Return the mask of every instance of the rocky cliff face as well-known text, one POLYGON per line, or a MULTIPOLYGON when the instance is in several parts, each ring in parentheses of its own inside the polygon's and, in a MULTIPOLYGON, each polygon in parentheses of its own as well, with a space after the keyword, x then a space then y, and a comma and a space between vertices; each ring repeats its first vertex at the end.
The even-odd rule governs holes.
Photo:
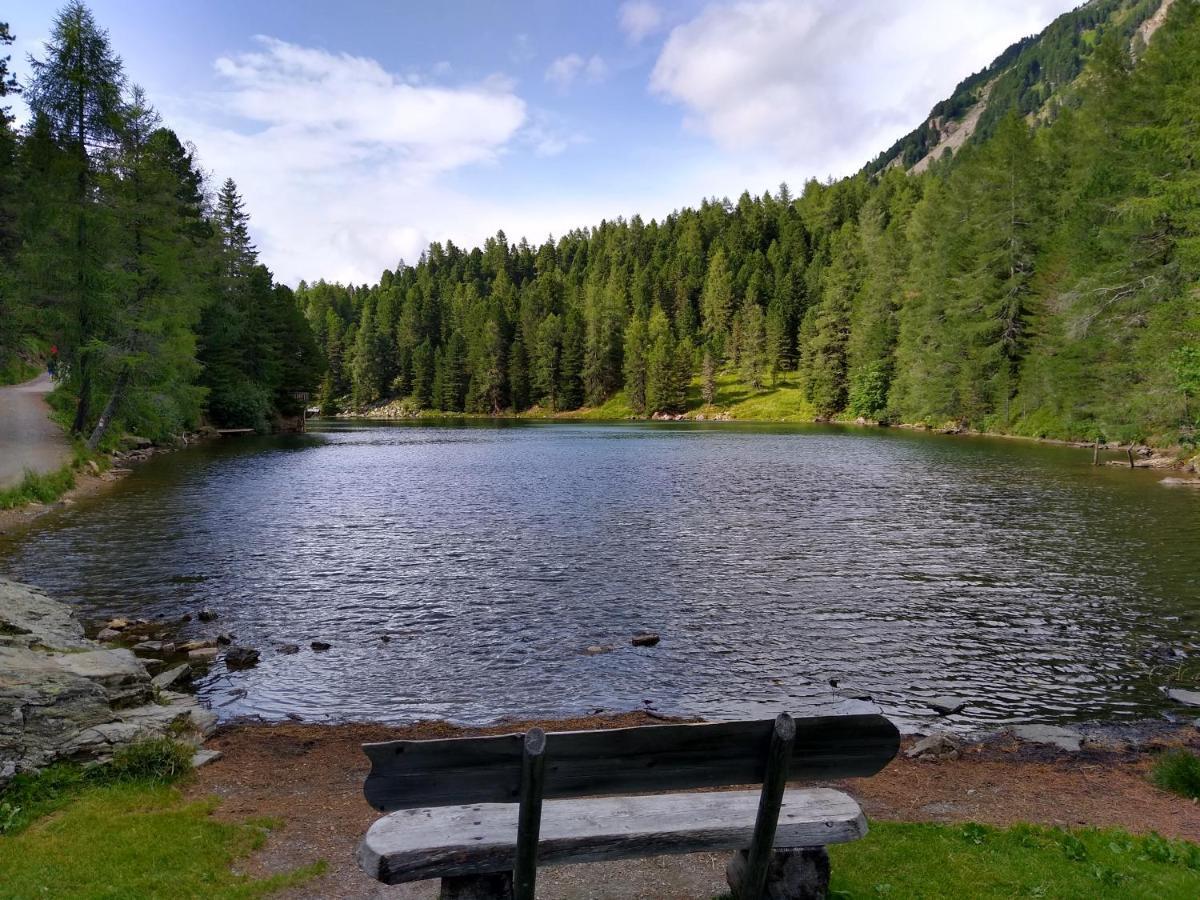
POLYGON ((164 679, 152 680, 143 663, 127 649, 108 649, 85 637, 83 628, 69 607, 28 586, 0 578, 0 788, 16 773, 37 770, 61 759, 89 763, 107 761, 116 749, 129 744, 166 735, 198 745, 216 725, 216 715, 200 706, 194 697, 163 689, 164 679))

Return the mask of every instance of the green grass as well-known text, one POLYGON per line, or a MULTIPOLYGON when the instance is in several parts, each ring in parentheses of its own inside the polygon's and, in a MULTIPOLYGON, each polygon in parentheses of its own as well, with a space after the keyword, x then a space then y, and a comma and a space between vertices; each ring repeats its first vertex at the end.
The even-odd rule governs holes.
POLYGON ((59 898, 240 898, 259 897, 324 871, 320 863, 286 874, 255 880, 230 868, 262 845, 268 832, 266 823, 242 824, 221 822, 211 817, 218 801, 187 802, 174 787, 141 783, 120 783, 86 789, 57 814, 41 820, 14 836, 0 837, 0 898, 54 897, 59 898))
POLYGON ((187 802, 173 784, 188 771, 191 750, 165 739, 135 746, 123 752, 109 765, 86 770, 74 765, 57 765, 35 776, 18 776, 0 797, 0 899, 44 897, 95 898, 191 897, 258 897, 323 872, 323 862, 266 879, 253 879, 233 871, 232 866, 262 845, 275 822, 226 823, 211 817, 218 801, 187 802))
MULTIPOLYGON (((737 375, 725 373, 716 377, 716 395, 712 407, 701 407, 699 403, 699 381, 693 385, 697 409, 708 417, 726 410, 733 419, 746 420, 792 422, 811 422, 815 417, 815 411, 810 403, 804 398, 802 389, 797 381, 780 379, 774 387, 768 384, 757 390, 745 385, 737 375)), ((693 399, 689 391, 689 402, 693 399)))
POLYGON ((73 463, 51 473, 43 474, 26 471, 23 480, 17 486, 0 491, 0 509, 11 509, 34 502, 43 503, 52 503, 75 486, 75 472, 73 463))
POLYGON ((1157 760, 1151 773, 1151 781, 1161 788, 1190 799, 1200 799, 1200 757, 1186 750, 1179 749, 1166 752, 1157 760))
POLYGON ((1024 824, 1005 829, 973 824, 961 826, 875 822, 866 839, 830 848, 832 867, 831 899, 860 900, 867 898, 1003 898, 1026 897, 1057 898, 1140 898, 1164 900, 1200 897, 1200 847, 1155 836, 1136 837, 1115 829, 1062 830, 1024 824))

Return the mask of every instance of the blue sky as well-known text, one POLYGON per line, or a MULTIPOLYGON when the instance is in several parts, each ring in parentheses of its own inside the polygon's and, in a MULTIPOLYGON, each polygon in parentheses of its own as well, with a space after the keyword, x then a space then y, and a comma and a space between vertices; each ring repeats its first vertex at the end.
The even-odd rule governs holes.
MULTIPOLYGON (((124 60, 128 77, 145 87, 167 123, 195 145, 215 184, 232 175, 245 195, 262 258, 286 282, 307 278, 371 283, 402 258, 413 262, 431 239, 473 246, 498 229, 535 241, 620 215, 658 217, 708 196, 730 196, 851 172, 916 124, 961 78, 985 65, 1013 40, 1039 30, 1074 0, 712 0, 600 2, 341 2, 91 0, 91 8, 124 60)), ((10 0, 4 11, 18 40, 12 55, 18 76, 49 33, 54 5, 43 0, 10 0)))

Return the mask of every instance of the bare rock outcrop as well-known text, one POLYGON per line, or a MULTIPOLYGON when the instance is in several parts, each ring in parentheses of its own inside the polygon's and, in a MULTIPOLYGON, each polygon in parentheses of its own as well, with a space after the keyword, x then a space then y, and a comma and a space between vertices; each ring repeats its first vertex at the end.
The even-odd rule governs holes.
POLYGON ((17 772, 37 770, 57 761, 104 762, 121 746, 169 734, 198 744, 216 725, 216 715, 201 707, 194 697, 156 687, 143 663, 128 650, 107 648, 86 638, 70 607, 28 586, 0 578, 0 788, 17 772))

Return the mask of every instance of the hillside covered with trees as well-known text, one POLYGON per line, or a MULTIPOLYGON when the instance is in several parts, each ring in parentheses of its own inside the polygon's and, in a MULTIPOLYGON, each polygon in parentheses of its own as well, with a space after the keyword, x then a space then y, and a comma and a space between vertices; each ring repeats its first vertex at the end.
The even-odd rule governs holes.
POLYGON ((1086 6, 1092 49, 1085 70, 1049 124, 1016 105, 990 127, 989 135, 918 176, 893 167, 828 183, 809 182, 795 198, 784 185, 776 193, 705 202, 657 221, 615 220, 535 246, 498 235, 473 251, 435 242, 417 264, 386 271, 376 286, 302 284, 296 293, 330 365, 320 394, 327 410, 403 396, 415 408, 498 413, 531 408, 559 412, 618 399, 631 413, 678 412, 712 400, 717 379, 736 376, 751 392, 784 380, 800 389, 814 416, 934 424, 1078 439, 1192 441, 1200 408, 1200 136, 1195 126, 1200 100, 1200 4, 1180 0, 1147 49, 1129 41, 1128 7, 1104 1, 1086 6))
MULTIPOLYGON (((75 434, 94 448, 119 426, 153 438, 177 434, 206 418, 214 424, 265 429, 278 417, 299 411, 293 392, 314 389, 322 371, 322 358, 289 287, 275 284, 269 271, 258 262, 236 185, 229 179, 213 199, 191 151, 159 118, 141 89, 127 82, 120 59, 84 4, 70 1, 56 17, 49 40, 28 84, 18 85, 0 60, 0 92, 24 94, 32 119, 19 133, 13 128, 10 108, 0 109, 0 372, 10 381, 29 375, 33 364, 49 358, 57 364, 62 385, 54 398, 75 434)), ((0 43, 11 43, 7 25, 0 25, 0 43)))

